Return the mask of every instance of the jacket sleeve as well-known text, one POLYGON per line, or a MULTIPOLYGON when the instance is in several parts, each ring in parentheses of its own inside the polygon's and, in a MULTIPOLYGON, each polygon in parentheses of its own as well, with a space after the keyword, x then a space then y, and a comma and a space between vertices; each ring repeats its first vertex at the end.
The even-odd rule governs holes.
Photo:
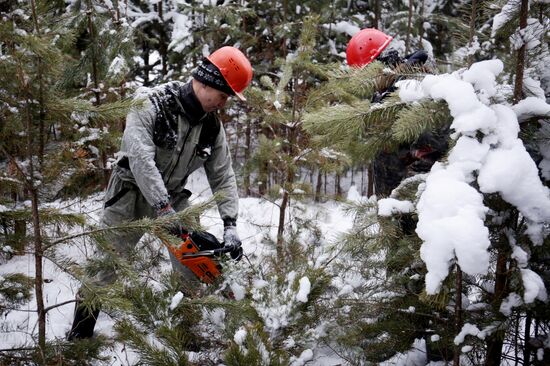
POLYGON ((234 171, 232 167, 232 161, 230 152, 223 126, 221 126, 211 155, 205 164, 205 169, 208 181, 211 188, 214 193, 221 193, 221 197, 217 202, 219 214, 226 226, 235 225, 238 213, 238 194, 236 180, 234 171))
POLYGON ((156 147, 153 141, 153 131, 155 120, 155 115, 154 108, 150 100, 146 100, 143 105, 138 108, 133 108, 128 114, 126 120, 126 127, 123 136, 122 146, 124 151, 128 158, 130 169, 141 192, 147 201, 153 208, 158 209, 165 206, 170 202, 170 198, 160 173, 155 163, 155 159, 156 147))

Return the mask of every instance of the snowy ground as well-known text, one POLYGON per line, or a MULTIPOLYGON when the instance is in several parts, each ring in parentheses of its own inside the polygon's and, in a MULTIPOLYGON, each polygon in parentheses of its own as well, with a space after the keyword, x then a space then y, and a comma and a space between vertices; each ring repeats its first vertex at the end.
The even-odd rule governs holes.
MULTIPOLYGON (((272 249, 262 244, 262 238, 267 234, 276 237, 279 210, 275 204, 259 198, 242 198, 240 202, 240 215, 238 221, 238 228, 243 244, 244 252, 250 261, 244 260, 238 265, 262 267, 262 257, 272 249)), ((5 348, 30 346, 36 343, 33 339, 37 333, 37 317, 34 310, 36 306, 34 299, 20 309, 10 311, 1 322, 0 344, 5 348)), ((343 204, 334 202, 307 206, 300 216, 301 219, 310 218, 317 220, 323 232, 323 237, 328 245, 341 234, 350 229, 352 222, 351 218, 345 214, 343 204)), ((46 281, 44 288, 46 307, 74 299, 79 286, 77 281, 54 265, 51 261, 45 260, 44 269, 46 281)), ((51 340, 64 338, 72 322, 73 302, 48 311, 47 324, 47 338, 51 340)), ((90 222, 97 223, 101 212, 103 193, 98 193, 82 201, 56 202, 51 205, 71 211, 85 214, 90 222)), ((24 273, 32 277, 34 273, 34 261, 32 255, 18 256, 7 262, 0 265, 0 275, 18 272, 24 273)), ((309 365, 318 365, 325 366, 346 364, 329 349, 316 349, 307 360, 309 365)), ((198 202, 206 200, 211 194, 203 172, 199 172, 191 177, 189 187, 194 193, 192 200, 198 202)), ((62 253, 78 261, 84 261, 92 252, 92 246, 90 242, 83 241, 77 245, 67 246, 59 249, 62 253)), ((205 213, 201 220, 204 227, 220 239, 222 235, 223 227, 215 207, 205 213)), ((112 360, 111 365, 131 365, 136 359, 135 355, 121 344, 116 344, 111 354, 112 360)), ((414 353, 397 357, 393 365, 424 365, 423 345, 419 345, 421 349, 418 355, 414 353)), ((104 313, 100 313, 95 331, 109 336, 113 335, 114 320, 104 313)), ((352 186, 348 197, 353 200, 361 199, 352 186)), ((162 271, 170 271, 170 266, 167 261, 163 266, 162 271)), ((299 359, 296 364, 303 364, 299 359)))
MULTIPOLYGON (((275 238, 276 234, 279 211, 275 204, 258 198, 242 198, 240 202, 240 215, 238 221, 238 230, 243 243, 244 252, 251 261, 242 260, 239 265, 248 266, 261 266, 262 253, 271 250, 260 243, 267 232, 275 238)), ((34 310, 36 306, 34 299, 20 309, 11 311, 2 319, 0 341, 4 348, 36 344, 32 337, 37 335, 37 317, 34 310)), ((45 279, 44 290, 46 307, 74 299, 79 286, 77 281, 54 265, 50 260, 44 260, 44 275, 45 279)), ((328 242, 351 227, 351 219, 345 216, 340 203, 329 202, 324 204, 310 206, 303 215, 322 220, 322 229, 328 242)), ((70 303, 56 308, 48 313, 47 322, 47 339, 64 338, 71 324, 74 304, 70 303)), ((62 201, 53 202, 52 206, 85 214, 90 222, 97 223, 101 212, 103 193, 99 193, 84 200, 62 201)), ((19 272, 34 276, 34 258, 30 255, 15 257, 9 261, 0 265, 0 275, 19 272)), ((194 193, 192 200, 198 202, 206 200, 211 194, 203 172, 191 176, 189 187, 194 193)), ((91 243, 84 241, 76 245, 61 247, 60 252, 78 261, 82 261, 93 252, 91 243)), ((223 226, 215 207, 205 213, 201 220, 204 227, 219 238, 222 236, 223 226)), ((95 331, 112 336, 114 322, 106 313, 101 313, 95 331)), ((113 365, 124 365, 131 364, 133 358, 129 350, 123 351, 121 347, 113 352, 113 365)), ((340 362, 327 355, 318 355, 318 365, 334 365, 340 362)), ((164 263, 163 270, 170 271, 169 263, 164 263)))

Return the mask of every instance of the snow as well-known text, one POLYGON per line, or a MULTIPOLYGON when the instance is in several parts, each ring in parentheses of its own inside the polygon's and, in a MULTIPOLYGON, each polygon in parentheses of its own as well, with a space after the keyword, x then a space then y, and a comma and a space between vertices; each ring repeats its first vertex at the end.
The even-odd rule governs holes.
POLYGON ((423 242, 420 252, 422 260, 426 263, 428 270, 426 277, 426 289, 429 294, 433 294, 437 292, 442 281, 447 277, 449 268, 455 255, 462 270, 473 275, 487 272, 489 262, 489 255, 487 251, 490 244, 488 230, 483 221, 486 209, 483 203, 483 197, 473 187, 466 183, 466 177, 457 169, 445 169, 441 164, 435 164, 427 178, 426 187, 417 205, 419 219, 416 231, 423 242))
POLYGON ((540 45, 541 43, 541 39, 545 31, 544 27, 538 20, 530 17, 527 21, 527 25, 524 29, 519 29, 510 37, 510 41, 512 45, 513 49, 517 50, 525 45, 527 50, 530 50, 540 45))
POLYGON ((402 201, 392 198, 387 198, 378 200, 378 216, 390 216, 397 213, 409 213, 414 211, 414 206, 412 202, 408 201, 402 201))
POLYGON ((541 86, 541 82, 532 78, 528 76, 525 76, 523 80, 523 90, 526 95, 531 96, 544 100, 545 98, 545 92, 542 88, 541 86))
POLYGON ((193 44, 193 38, 191 30, 193 26, 193 20, 188 16, 184 14, 177 12, 173 12, 171 15, 173 22, 172 36, 171 41, 169 45, 169 49, 177 52, 181 52, 187 47, 193 44))
POLYGON ((310 292, 311 288, 311 284, 308 278, 306 277, 302 277, 299 282, 299 289, 297 294, 296 295, 296 299, 301 302, 306 303, 308 300, 308 296, 310 292))
POLYGON ((351 202, 359 202, 362 200, 362 196, 359 193, 355 184, 353 183, 352 183, 349 189, 347 194, 346 199, 351 202))
MULTIPOLYGON (((2 325, 7 331, 0 332, 0 342, 4 348, 8 347, 33 343, 32 334, 36 330, 37 318, 36 312, 30 311, 36 307, 36 301, 33 296, 30 302, 18 310, 13 310, 5 314, 2 325)), ((46 307, 74 299, 79 286, 78 282, 50 261, 44 260, 44 278, 52 280, 44 284, 44 298, 46 307)), ((48 339, 64 338, 72 320, 74 303, 70 303, 58 307, 48 313, 46 328, 48 339)), ((67 207, 70 211, 75 212, 86 211, 90 222, 97 222, 99 209, 102 195, 97 194, 84 201, 76 200, 69 202, 55 202, 50 206, 61 208, 67 207)), ((34 261, 31 255, 24 255, 15 257, 0 266, 0 275, 15 273, 23 273, 29 276, 34 276, 34 261)), ((78 245, 61 247, 59 253, 70 257, 80 262, 88 251, 91 255, 92 251, 89 242, 82 240, 78 245)), ((98 329, 111 328, 113 323, 106 315, 102 314, 99 319, 98 329)))
MULTIPOLYGON (((541 244, 544 236, 542 225, 550 220, 550 194, 548 189, 540 180, 537 167, 518 137, 519 124, 515 113, 522 114, 533 104, 544 110, 542 103, 530 99, 515 110, 504 104, 492 104, 491 99, 497 92, 496 77, 503 69, 503 63, 497 59, 475 63, 468 69, 449 74, 427 76, 420 83, 421 90, 416 83, 400 84, 405 90, 401 95, 409 102, 426 98, 443 99, 447 102, 453 121, 451 125, 452 137, 457 141, 446 163, 436 163, 426 177, 426 183, 416 206, 419 219, 416 232, 423 241, 420 254, 427 267, 426 290, 429 294, 437 293, 443 280, 447 277, 451 265, 456 261, 462 270, 471 275, 486 274, 489 268, 489 234, 484 222, 487 209, 483 203, 483 194, 499 193, 503 199, 517 207, 526 220, 530 240, 536 245, 541 244), (479 186, 479 190, 472 186, 475 181, 479 186)), ((390 210, 382 213, 392 214, 390 210)))
POLYGON ((507 298, 502 301, 499 311, 506 316, 510 316, 514 307, 518 307, 522 305, 524 303, 521 298, 521 296, 516 293, 512 292, 507 297, 507 298))
POLYGON ((240 346, 241 346, 244 344, 247 333, 246 329, 243 327, 242 327, 238 329, 233 338, 236 343, 240 346))
POLYGON ((325 28, 329 28, 329 27, 333 30, 339 33, 344 33, 351 37, 353 35, 361 30, 359 27, 349 22, 343 21, 339 21, 341 22, 329 24, 323 24, 324 29, 325 28))
POLYGON ((550 117, 550 104, 546 103, 546 101, 537 97, 528 97, 511 107, 520 122, 528 119, 534 116, 545 116, 550 117))
POLYGON ((385 362, 380 363, 381 366, 424 366, 427 364, 425 339, 416 339, 411 346, 411 351, 404 353, 400 353, 393 357, 389 360, 385 362))
POLYGON ((427 40, 424 37, 422 40, 422 49, 423 49, 428 53, 429 59, 433 59, 434 58, 433 47, 431 43, 427 40))
POLYGON ((160 20, 157 13, 156 12, 142 13, 138 13, 129 11, 128 14, 136 17, 134 21, 131 23, 131 27, 134 28, 138 28, 143 24, 150 23, 156 20, 160 20))
POLYGON ((396 83, 397 88, 398 86, 398 91, 400 99, 405 102, 413 102, 423 97, 423 90, 420 81, 416 80, 401 80, 396 83))
POLYGON ((119 55, 114 58, 111 63, 108 70, 108 74, 111 75, 118 75, 123 74, 128 68, 125 59, 121 56, 119 55))
POLYGON ((225 310, 220 308, 216 308, 209 312, 208 316, 211 322, 221 329, 225 329, 225 319, 226 315, 225 310))
POLYGON ((465 323, 462 328, 459 334, 454 338, 454 342, 457 346, 463 343, 466 336, 469 335, 477 336, 480 332, 480 331, 477 326, 469 323, 465 323))
MULTIPOLYGON (((517 263, 519 268, 524 268, 527 266, 529 257, 528 253, 520 247, 516 245, 512 245, 513 250, 511 256, 517 263)), ((511 242, 512 240, 510 237, 509 241, 511 242)))
POLYGON ((246 294, 246 290, 244 287, 237 283, 231 283, 230 286, 236 300, 243 300, 246 294))
MULTIPOLYGON (((476 91, 482 91, 486 93, 486 97, 491 97, 495 95, 496 91, 496 86, 495 84, 496 76, 502 72, 504 67, 503 63, 499 60, 488 60, 475 63, 467 70, 464 73, 462 77, 463 80, 472 84, 476 91)), ((488 102, 486 98, 484 102, 488 102)))
POLYGON ((504 25, 509 21, 513 19, 514 15, 517 15, 516 10, 519 6, 519 0, 509 0, 503 7, 499 13, 495 15, 493 19, 492 30, 491 36, 494 37, 500 28, 504 25))
POLYGON ((453 60, 454 60, 459 63, 480 52, 481 48, 481 45, 479 44, 478 37, 474 36, 471 42, 464 46, 459 48, 454 52, 452 56, 453 60))
POLYGON ((313 359, 313 352, 311 349, 307 349, 302 352, 298 358, 296 358, 292 359, 290 365, 293 366, 302 366, 313 359))
POLYGON ((179 292, 175 295, 174 295, 171 301, 171 303, 169 308, 172 310, 174 310, 179 304, 182 300, 184 296, 182 292, 179 292))
POLYGON ((542 279, 538 274, 533 271, 529 269, 521 269, 521 274, 525 290, 524 297, 525 303, 532 303, 536 299, 545 302, 547 301, 547 292, 542 279))
POLYGON ((548 189, 540 180, 537 167, 520 140, 517 136, 519 129, 518 123, 514 113, 508 106, 498 105, 494 107, 499 123, 499 139, 502 147, 492 149, 488 152, 485 163, 479 173, 478 182, 483 193, 491 193, 498 192, 508 202, 516 206, 527 219, 527 223, 533 231, 530 235, 532 241, 536 244, 542 244, 543 234, 539 224, 550 221, 550 193, 548 189))

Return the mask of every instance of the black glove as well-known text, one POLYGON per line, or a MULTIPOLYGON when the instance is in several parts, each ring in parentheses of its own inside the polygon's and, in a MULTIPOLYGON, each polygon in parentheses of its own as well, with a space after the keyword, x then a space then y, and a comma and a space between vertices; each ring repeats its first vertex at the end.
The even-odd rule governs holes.
POLYGON ((234 249, 230 253, 231 258, 237 261, 240 261, 243 255, 243 250, 241 246, 242 244, 240 240, 235 226, 226 226, 224 229, 224 233, 223 237, 225 246, 232 246, 234 249))
POLYGON ((406 56, 405 55, 406 63, 406 64, 411 65, 415 65, 417 66, 424 65, 428 59, 428 53, 424 50, 418 50, 406 56))
MULTIPOLYGON (((175 236, 180 236, 188 232, 184 228, 179 222, 172 219, 171 222, 165 225, 165 229, 171 234, 175 236)), ((161 218, 165 218, 170 219, 170 216, 176 215, 176 212, 169 203, 168 205, 158 210, 157 211, 157 216, 161 218)))

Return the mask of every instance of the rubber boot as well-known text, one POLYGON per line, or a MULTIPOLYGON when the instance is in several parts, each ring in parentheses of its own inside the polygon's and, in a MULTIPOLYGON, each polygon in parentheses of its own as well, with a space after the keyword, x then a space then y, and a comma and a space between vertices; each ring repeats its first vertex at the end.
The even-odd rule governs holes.
POLYGON ((97 318, 100 312, 99 308, 93 309, 90 313, 78 300, 75 306, 75 311, 73 324, 67 338, 68 341, 72 341, 78 339, 90 338, 92 337, 97 318))

